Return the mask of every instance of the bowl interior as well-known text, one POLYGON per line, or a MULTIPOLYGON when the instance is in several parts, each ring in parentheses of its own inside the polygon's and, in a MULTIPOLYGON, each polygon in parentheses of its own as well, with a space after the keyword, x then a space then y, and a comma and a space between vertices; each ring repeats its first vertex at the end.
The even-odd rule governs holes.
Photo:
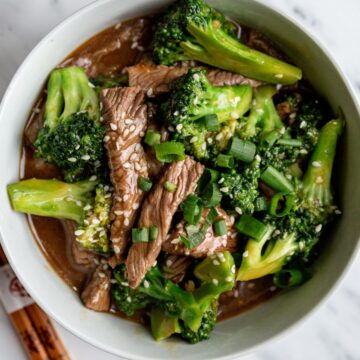
POLYGON ((144 0, 122 1, 114 0, 105 0, 94 3, 68 19, 47 36, 31 53, 16 74, 3 100, 0 112, 0 167, 1 171, 0 186, 0 228, 3 239, 2 243, 13 267, 22 282, 32 296, 48 313, 69 330, 96 346, 124 357, 134 359, 169 359, 230 358, 245 352, 284 331, 304 317, 321 302, 339 280, 357 249, 360 228, 359 215, 360 170, 359 113, 352 93, 343 76, 324 50, 292 21, 258 1, 250 0, 213 0, 209 2, 230 16, 261 30, 281 45, 291 58, 300 66, 319 92, 327 98, 334 110, 341 106, 347 121, 345 136, 342 141, 337 170, 334 175, 338 189, 338 199, 343 215, 331 228, 326 237, 327 245, 316 265, 314 278, 302 287, 281 295, 242 315, 218 324, 210 341, 191 346, 175 340, 158 343, 154 342, 147 330, 136 324, 122 320, 110 315, 92 312, 84 308, 76 296, 51 269, 34 242, 24 216, 12 211, 6 193, 6 185, 18 179, 21 135, 24 124, 35 99, 52 68, 81 43, 99 31, 123 19, 154 12, 169 1, 165 0, 152 1, 144 0))

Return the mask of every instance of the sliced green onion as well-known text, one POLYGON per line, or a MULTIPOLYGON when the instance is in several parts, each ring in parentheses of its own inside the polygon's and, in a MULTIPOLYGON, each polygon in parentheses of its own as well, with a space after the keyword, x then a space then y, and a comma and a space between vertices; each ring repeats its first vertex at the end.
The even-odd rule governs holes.
POLYGON ((144 228, 132 228, 132 241, 133 243, 148 242, 149 240, 149 232, 148 228, 142 227, 144 228))
POLYGON ((249 215, 245 214, 240 217, 240 218, 235 224, 235 228, 241 233, 249 237, 258 241, 263 237, 267 229, 267 226, 260 221, 249 215))
POLYGON ((294 195, 286 192, 281 192, 277 193, 271 198, 269 206, 269 214, 278 217, 282 217, 288 215, 292 209, 295 201, 294 195), (283 208, 279 211, 278 212, 279 202, 282 200, 286 201, 285 202, 283 208))
POLYGON ((145 135, 144 140, 145 143, 150 146, 153 146, 160 143, 161 136, 160 133, 156 132, 151 129, 148 129, 145 135))
POLYGON ((214 222, 214 231, 216 236, 222 236, 227 234, 227 228, 226 221, 224 219, 220 219, 214 222))
POLYGON ((185 154, 184 145, 181 143, 177 142, 173 142, 169 141, 171 142, 165 142, 155 145, 154 147, 157 160, 162 161, 160 162, 170 163, 170 162, 183 160, 185 158, 185 154))
POLYGON ((263 211, 267 210, 267 206, 266 201, 264 197, 261 196, 257 198, 255 202, 255 211, 263 211))
POLYGON ((220 202, 222 197, 222 193, 221 193, 217 184, 215 183, 209 183, 204 190, 202 194, 202 201, 203 199, 205 207, 210 207, 218 205, 220 202))
POLYGON ((282 270, 281 270, 274 275, 273 280, 274 283, 277 287, 285 289, 286 288, 290 288, 300 284, 304 282, 305 278, 304 279, 304 275, 300 270, 294 269, 286 269, 282 270))
POLYGON ((207 168, 206 168, 198 183, 197 190, 198 191, 200 192, 204 190, 207 185, 213 183, 217 181, 219 177, 219 172, 215 170, 207 168))
POLYGON ((250 141, 246 141, 242 140, 237 137, 233 137, 229 148, 229 154, 233 156, 234 158, 247 163, 251 162, 254 159, 256 151, 256 145, 250 141))
POLYGON ((229 155, 221 154, 219 154, 216 159, 216 162, 217 166, 225 168, 233 168, 234 166, 234 160, 233 156, 229 155))
POLYGON ((286 139, 282 138, 277 141, 277 143, 282 145, 294 147, 301 147, 303 144, 301 140, 295 139, 286 139))
POLYGON ((158 236, 158 227, 156 226, 152 226, 150 227, 149 236, 149 240, 152 241, 156 240, 158 236))
POLYGON ((292 184, 285 176, 272 166, 268 166, 264 172, 260 175, 261 180, 273 189, 277 191, 283 191, 292 192, 294 189, 292 184))
POLYGON ((272 147, 276 141, 279 137, 279 132, 277 131, 272 131, 268 133, 266 133, 262 136, 262 140, 261 141, 263 145, 267 145, 268 147, 272 147))
POLYGON ((177 185, 171 182, 167 181, 164 183, 164 187, 167 191, 172 193, 176 191, 177 187, 177 185))
POLYGON ((218 119, 218 117, 216 114, 212 114, 210 115, 206 115, 198 120, 199 122, 200 123, 210 132, 219 130, 220 126, 218 119))
POLYGON ((153 184, 151 180, 147 178, 143 177, 140 177, 139 184, 140 189, 146 192, 147 192, 151 189, 153 184))
POLYGON ((184 217, 184 218, 187 222, 188 223, 194 225, 198 224, 201 218, 203 208, 201 199, 195 195, 189 195, 182 204, 181 207, 183 211, 184 217))

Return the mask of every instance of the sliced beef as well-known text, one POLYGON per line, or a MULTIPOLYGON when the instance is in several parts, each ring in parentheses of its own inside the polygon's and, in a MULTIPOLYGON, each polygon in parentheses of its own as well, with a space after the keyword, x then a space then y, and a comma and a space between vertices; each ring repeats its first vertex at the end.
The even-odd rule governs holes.
POLYGON ((168 254, 164 259, 164 265, 162 268, 165 277, 173 282, 178 283, 182 281, 185 275, 187 270, 193 262, 193 261, 190 257, 186 256, 168 254))
POLYGON ((148 177, 148 168, 145 153, 141 141, 147 126, 147 107, 144 101, 144 94, 139 87, 129 87, 127 88, 114 88, 102 90, 101 97, 104 110, 104 119, 107 125, 107 133, 104 140, 108 155, 111 180, 115 190, 113 205, 111 211, 111 239, 116 258, 119 263, 122 259, 127 247, 129 237, 141 203, 144 195, 138 184, 140 176, 148 177))
POLYGON ((104 265, 99 265, 94 272, 89 282, 84 289, 81 294, 81 299, 85 306, 90 309, 101 312, 109 311, 110 305, 111 275, 111 271, 108 269, 104 269, 104 265))
MULTIPOLYGON (((202 258, 215 253, 229 250, 227 251, 234 252, 237 248, 237 233, 233 227, 234 220, 233 217, 228 216, 224 210, 217 208, 217 211, 219 215, 218 219, 224 218, 226 222, 228 231, 226 235, 220 236, 215 236, 212 226, 208 228, 204 241, 199 245, 191 249, 187 249, 180 241, 180 235, 182 234, 186 236, 185 229, 185 221, 182 220, 175 228, 173 232, 162 245, 162 250, 170 254, 179 255, 185 255, 197 258, 202 258)), ((205 209, 203 214, 199 224, 201 227, 210 209, 205 209)))
POLYGON ((138 224, 138 227, 144 227, 149 228, 155 225, 158 229, 158 235, 156 240, 146 243, 137 243, 132 245, 129 251, 126 261, 128 283, 131 288, 136 288, 149 268, 153 265, 161 249, 162 244, 169 230, 173 216, 179 206, 188 195, 194 192, 196 185, 205 167, 188 156, 184 160, 176 162, 169 165, 160 179, 144 201, 138 224), (164 185, 167 181, 176 185, 176 192, 170 192, 165 189, 164 185))
POLYGON ((83 266, 89 269, 94 269, 99 262, 99 257, 96 253, 85 248, 79 243, 76 239, 75 233, 77 226, 75 222, 70 220, 62 220, 63 226, 66 236, 66 238, 70 240, 71 244, 70 245, 70 249, 71 257, 77 265, 83 266))
MULTIPOLYGON (((170 67, 162 65, 150 65, 146 63, 144 64, 138 64, 128 68, 129 82, 129 86, 140 86, 147 94, 149 96, 157 95, 165 93, 169 91, 171 82, 187 72, 190 67, 184 67, 172 66, 170 67)), ((261 84, 259 81, 249 79, 239 74, 229 72, 217 69, 209 69, 207 72, 207 76, 210 82, 216 86, 248 84, 255 87, 261 84)))

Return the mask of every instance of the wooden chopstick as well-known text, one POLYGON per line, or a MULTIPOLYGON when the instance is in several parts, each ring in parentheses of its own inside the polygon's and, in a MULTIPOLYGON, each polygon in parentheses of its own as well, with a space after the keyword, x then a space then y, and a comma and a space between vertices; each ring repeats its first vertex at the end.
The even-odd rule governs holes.
MULTIPOLYGON (((10 314, 9 315, 15 328, 16 328, 19 334, 26 351, 30 359, 35 360, 71 360, 62 342, 47 315, 43 312, 39 306, 35 304, 31 304, 10 314)), ((0 260, 2 260, 3 264, 8 264, 7 259, 0 245, 0 260)))

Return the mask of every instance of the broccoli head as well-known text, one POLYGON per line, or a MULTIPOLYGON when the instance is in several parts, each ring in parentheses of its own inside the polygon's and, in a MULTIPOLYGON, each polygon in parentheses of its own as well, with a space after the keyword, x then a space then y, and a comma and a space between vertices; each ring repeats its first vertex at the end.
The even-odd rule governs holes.
POLYGON ((153 47, 153 55, 155 62, 171 66, 175 61, 196 60, 215 67, 239 73, 252 78, 272 83, 291 84, 301 79, 302 73, 300 69, 248 47, 238 41, 235 35, 233 25, 221 14, 200 0, 177 0, 168 10, 159 22, 155 33, 153 47))
POLYGON ((225 148, 236 127, 236 119, 240 117, 249 109, 252 95, 252 88, 248 85, 215 87, 206 79, 206 70, 198 70, 190 69, 188 73, 175 80, 172 84, 170 93, 168 98, 161 106, 162 117, 166 123, 175 127, 176 131, 173 136, 175 140, 183 142, 187 150, 200 159, 209 157, 209 148, 214 147, 221 149, 225 148))
POLYGON ((54 70, 51 74, 48 84, 48 90, 45 108, 45 117, 44 126, 40 131, 35 142, 36 156, 41 157, 47 162, 57 165, 62 171, 66 181, 71 182, 87 178, 93 174, 101 174, 101 167, 105 158, 105 154, 103 146, 103 137, 106 129, 101 125, 100 119, 99 100, 96 92, 90 84, 88 79, 83 69, 79 67, 69 67, 54 70))
POLYGON ((73 220, 78 224, 75 235, 80 244, 85 247, 98 252, 105 253, 109 252, 108 230, 110 225, 109 214, 111 203, 111 193, 108 186, 101 185, 94 178, 71 184, 56 180, 30 179, 8 185, 8 193, 13 207, 16 211, 34 215, 73 220))

